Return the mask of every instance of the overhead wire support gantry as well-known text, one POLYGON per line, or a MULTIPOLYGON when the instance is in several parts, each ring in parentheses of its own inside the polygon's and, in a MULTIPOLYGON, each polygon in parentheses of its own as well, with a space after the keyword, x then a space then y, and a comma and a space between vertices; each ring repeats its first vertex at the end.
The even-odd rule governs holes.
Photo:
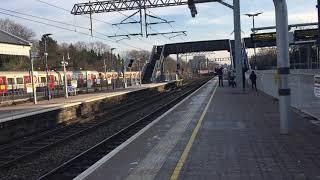
MULTIPOLYGON (((137 10, 141 9, 140 1, 138 0, 115 0, 111 1, 102 1, 83 3, 79 3, 75 4, 71 11, 71 14, 78 15, 94 13, 102 13, 120 11, 133 10, 137 10)), ((148 9, 151 8, 164 7, 171 6, 188 5, 188 0, 141 0, 143 3, 144 8, 148 9)), ((194 3, 199 3, 216 2, 220 2, 220 0, 194 0, 194 3)))
MULTIPOLYGON (((145 36, 148 37, 149 35, 147 30, 149 25, 162 24, 166 23, 168 24, 174 21, 168 21, 158 17, 151 15, 146 12, 146 9, 152 8, 172 6, 187 5, 192 8, 190 10, 194 17, 196 13, 196 9, 194 5, 195 3, 199 3, 216 2, 227 4, 221 0, 114 0, 112 1, 100 1, 84 3, 79 3, 74 5, 70 14, 77 15, 89 14, 90 16, 95 13, 100 13, 115 12, 131 10, 137 10, 137 11, 123 20, 119 23, 116 23, 113 25, 132 24, 140 23, 141 30, 141 34, 143 34, 142 26, 143 24, 142 20, 143 18, 142 12, 144 9, 144 14, 145 36), (124 22, 131 18, 138 13, 140 14, 140 21, 135 21, 124 22), (153 22, 147 23, 147 17, 150 17, 163 20, 159 22, 153 22)), ((158 34, 162 35, 165 34, 169 34, 169 32, 165 33, 152 33, 152 35, 158 34)), ((231 4, 228 6, 232 8, 231 4)), ((179 32, 178 30, 174 33, 179 32)))

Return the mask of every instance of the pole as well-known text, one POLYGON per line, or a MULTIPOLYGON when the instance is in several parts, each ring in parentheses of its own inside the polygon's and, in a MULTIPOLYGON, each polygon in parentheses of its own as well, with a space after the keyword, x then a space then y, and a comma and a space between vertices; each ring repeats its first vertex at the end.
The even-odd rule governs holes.
POLYGON ((49 85, 48 79, 49 81, 48 68, 48 64, 47 60, 48 56, 47 49, 47 36, 44 37, 45 43, 45 64, 46 68, 45 66, 46 72, 46 78, 47 92, 48 98, 47 96, 48 100, 47 98, 48 102, 51 98, 51 95, 49 85))
POLYGON ((199 68, 198 67, 199 71, 198 73, 200 78, 201 74, 201 62, 198 58, 198 62, 199 68))
POLYGON ((319 53, 319 45, 317 48, 317 61, 318 59, 316 66, 317 70, 318 69, 320 68, 320 64, 319 53))
POLYGON ((106 67, 106 58, 104 58, 104 74, 106 83, 105 81, 106 89, 107 92, 108 83, 107 74, 106 70, 107 72, 106 67))
POLYGON ((318 38, 317 45, 318 43, 318 48, 320 48, 320 30, 319 26, 320 26, 319 24, 320 20, 320 0, 317 0, 317 4, 318 14, 318 38))
POLYGON ((207 57, 207 64, 208 76, 209 74, 209 59, 207 57))
MULTIPOLYGON (((257 63, 256 48, 256 44, 254 41, 254 69, 257 70, 257 63)), ((256 33, 255 32, 253 29, 255 28, 255 16, 251 16, 253 17, 253 26, 252 33, 256 33)))
MULTIPOLYGON (((67 79, 66 68, 66 64, 65 59, 63 54, 63 64, 64 78, 65 76, 64 80, 64 84, 65 94, 65 98, 68 98, 68 94, 67 83, 67 79)), ((68 57, 69 59, 69 54, 68 57)))
POLYGON ((177 58, 176 69, 176 74, 179 79, 179 68, 178 70, 179 62, 179 54, 177 52, 176 56, 177 54, 177 58))
POLYGON ((37 104, 37 100, 36 89, 34 81, 34 64, 33 66, 34 58, 34 52, 33 54, 32 50, 30 50, 30 54, 31 66, 31 78, 32 84, 33 96, 33 100, 34 104, 37 104))
POLYGON ((86 72, 86 92, 88 95, 88 70, 84 71, 86 72))
POLYGON ((90 12, 89 16, 90 20, 90 28, 91 36, 93 36, 93 29, 92 16, 92 5, 90 1, 89 0, 90 8, 90 12))
MULTIPOLYGON (((236 83, 240 85, 242 80, 242 67, 241 48, 241 29, 240 10, 240 0, 233 0, 234 12, 234 27, 235 45, 235 56, 236 74, 236 83)), ((244 87, 244 84, 243 85, 244 87)))
POLYGON ((113 51, 111 47, 110 52, 110 58, 113 70, 115 69, 114 66, 115 68, 115 63, 113 62, 112 51, 113 51))
POLYGON ((141 87, 142 84, 141 73, 142 69, 141 71, 140 58, 138 61, 139 77, 139 84, 141 87))
POLYGON ((320 46, 320 24, 319 26, 320 18, 320 0, 317 0, 318 17, 318 32, 317 47, 317 59, 319 64, 318 64, 317 68, 320 68, 320 58, 319 56, 320 52, 319 54, 320 46))
MULTIPOLYGON (((112 55, 113 48, 109 49, 111 50, 111 58, 110 58, 113 65, 113 68, 115 68, 115 64, 113 60, 113 53, 112 55)), ((112 85, 112 89, 115 90, 115 80, 112 75, 111 79, 112 77, 111 81, 112 85)))
POLYGON ((124 60, 122 57, 121 63, 122 67, 123 79, 124 84, 124 88, 127 88, 127 83, 125 74, 126 72, 126 68, 124 64, 124 60))
POLYGON ((290 73, 289 49, 288 34, 288 16, 287 5, 286 0, 273 0, 275 8, 276 20, 277 44, 278 51, 277 52, 277 62, 279 78, 278 87, 279 85, 279 100, 280 122, 280 134, 289 134, 290 102, 290 89, 288 83, 288 76, 290 73))
POLYGON ((139 0, 139 6, 140 10, 139 8, 140 23, 140 28, 141 36, 143 36, 143 25, 142 10, 142 5, 141 0, 139 0))
POLYGON ((146 7, 145 6, 146 2, 144 2, 144 13, 145 27, 145 37, 148 38, 148 28, 147 30, 148 26, 147 21, 147 16, 146 7))
POLYGON ((230 56, 232 71, 233 71, 235 67, 233 57, 234 59, 233 55, 232 48, 231 40, 229 40, 229 47, 230 53, 229 51, 230 56))

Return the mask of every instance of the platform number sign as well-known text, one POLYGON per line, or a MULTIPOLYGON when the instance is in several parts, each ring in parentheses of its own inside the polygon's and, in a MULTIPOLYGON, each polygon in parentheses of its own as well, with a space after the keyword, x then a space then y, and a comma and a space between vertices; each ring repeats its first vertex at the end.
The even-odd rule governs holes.
POLYGON ((314 92, 315 96, 320 98, 320 75, 315 75, 314 78, 314 92))

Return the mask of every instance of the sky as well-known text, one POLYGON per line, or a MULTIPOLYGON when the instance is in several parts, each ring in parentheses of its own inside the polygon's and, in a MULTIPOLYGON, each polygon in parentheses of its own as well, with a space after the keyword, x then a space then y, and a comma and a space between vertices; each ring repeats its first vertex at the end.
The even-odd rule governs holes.
MULTIPOLYGON (((233 15, 231 9, 216 2, 196 4, 198 13, 195 18, 191 17, 189 8, 186 6, 180 6, 149 9, 148 13, 152 14, 167 20, 175 21, 171 26, 167 24, 155 25, 151 29, 147 29, 150 33, 176 31, 187 31, 187 36, 181 36, 169 39, 174 35, 154 36, 148 38, 142 37, 131 37, 131 39, 123 40, 116 42, 119 38, 108 38, 107 36, 118 34, 139 33, 139 24, 129 25, 123 25, 119 28, 110 24, 114 23, 118 23, 129 15, 135 12, 133 11, 93 14, 93 24, 94 34, 97 38, 82 34, 90 34, 90 22, 88 16, 75 16, 70 13, 74 3, 89 2, 85 0, 1 0, 0 14, 0 18, 9 18, 26 26, 32 29, 36 32, 36 38, 40 38, 42 34, 49 33, 53 33, 52 37, 60 42, 73 43, 79 41, 91 42, 100 41, 105 43, 112 47, 117 48, 118 53, 133 49, 140 50, 142 49, 150 51, 153 45, 160 45, 168 43, 172 43, 192 41, 222 39, 233 39, 233 15), (53 25, 69 29, 74 31, 70 31, 36 23, 23 19, 3 14, 4 13, 9 14, 47 23, 53 25), (40 17, 71 24, 66 25, 50 22, 35 17, 40 17), (6 10, 14 11, 34 16, 32 17, 14 13, 6 10), (80 26, 84 28, 77 28, 71 25, 80 26), (50 6, 46 3, 56 6, 57 7, 50 6)), ((243 36, 250 36, 250 29, 252 26, 252 19, 244 15, 246 13, 262 12, 264 13, 256 18, 256 27, 269 26, 275 25, 275 16, 273 2, 272 0, 240 0, 241 6, 241 23, 243 36)), ((317 17, 316 0, 287 0, 289 19, 289 24, 298 23, 308 23, 317 21, 317 17)), ((134 16, 132 20, 139 20, 139 16, 134 16)), ((225 2, 232 4, 232 0, 225 0, 225 2)))

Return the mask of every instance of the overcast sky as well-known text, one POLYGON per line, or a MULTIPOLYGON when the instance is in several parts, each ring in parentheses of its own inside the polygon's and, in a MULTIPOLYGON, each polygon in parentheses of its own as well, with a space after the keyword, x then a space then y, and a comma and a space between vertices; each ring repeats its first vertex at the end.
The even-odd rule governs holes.
MULTIPOLYGON (((124 40, 117 43, 113 41, 118 39, 110 39, 106 37, 108 35, 132 33, 139 33, 139 25, 131 25, 121 26, 121 29, 103 22, 116 23, 127 17, 118 12, 112 13, 94 14, 93 17, 104 22, 93 20, 94 31, 100 32, 93 35, 109 40, 103 40, 64 30, 9 16, 1 13, 7 13, 14 14, 3 9, 17 11, 19 12, 50 19, 88 28, 87 30, 45 21, 31 16, 31 19, 49 23, 89 34, 89 18, 81 16, 73 16, 67 11, 47 5, 43 1, 71 11, 74 3, 88 2, 84 0, 1 0, 0 17, 3 18, 9 18, 25 25, 29 27, 35 31, 38 39, 43 33, 52 33, 54 39, 58 39, 59 43, 65 42, 69 43, 79 41, 93 42, 94 41, 102 41, 119 50, 117 51, 122 51, 134 48, 130 46, 147 50, 151 50, 152 45, 177 42, 232 38, 233 24, 233 18, 232 11, 228 8, 218 3, 214 3, 197 4, 198 15, 194 18, 191 17, 190 12, 187 6, 172 7, 149 9, 152 14, 168 20, 173 20, 177 22, 172 23, 173 28, 167 24, 157 25, 151 27, 159 32, 178 31, 183 30, 187 31, 187 36, 168 39, 172 35, 162 36, 154 36, 147 39, 133 37, 129 40, 124 40)), ((256 27, 275 25, 274 8, 272 0, 241 0, 241 14, 255 12, 263 12, 263 14, 256 18, 256 27)), ((315 22, 317 19, 316 0, 288 0, 289 19, 289 23, 304 23, 315 22)), ((244 36, 249 36, 252 24, 252 20, 242 14, 241 21, 244 36)), ((134 12, 122 12, 128 15, 134 12)), ((232 3, 232 0, 224 0, 227 2, 232 3)), ((150 33, 154 33, 153 30, 149 29, 150 33)), ((138 15, 133 18, 138 20, 138 15)), ((15 14, 22 17, 26 16, 15 14)))

